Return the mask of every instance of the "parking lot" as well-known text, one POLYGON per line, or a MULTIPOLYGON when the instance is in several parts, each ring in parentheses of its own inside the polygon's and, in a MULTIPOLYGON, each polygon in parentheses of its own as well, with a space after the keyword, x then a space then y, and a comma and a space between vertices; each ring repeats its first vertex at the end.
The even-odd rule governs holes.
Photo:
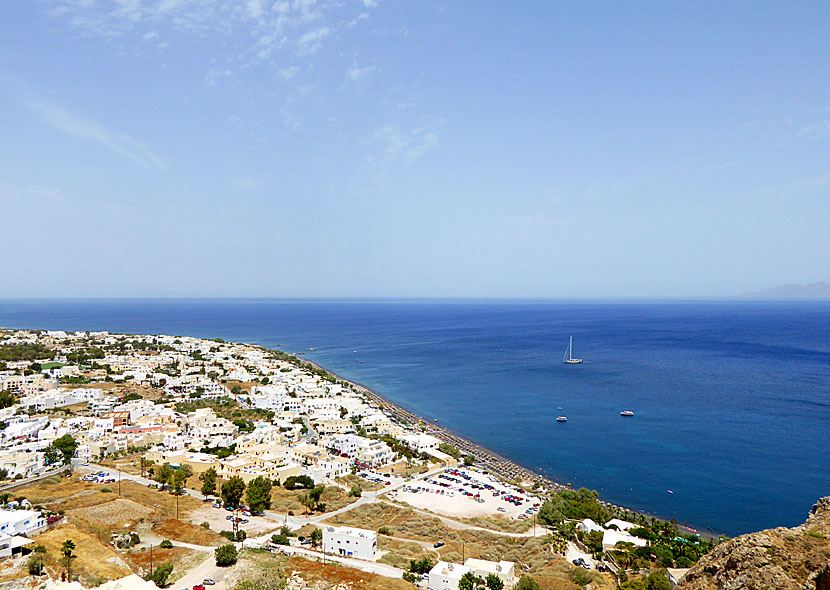
POLYGON ((485 473, 470 468, 450 468, 436 474, 415 478, 405 483, 403 487, 391 493, 390 497, 406 502, 412 506, 451 516, 495 516, 500 515, 512 519, 523 519, 532 518, 541 504, 541 500, 524 490, 508 485, 485 473))

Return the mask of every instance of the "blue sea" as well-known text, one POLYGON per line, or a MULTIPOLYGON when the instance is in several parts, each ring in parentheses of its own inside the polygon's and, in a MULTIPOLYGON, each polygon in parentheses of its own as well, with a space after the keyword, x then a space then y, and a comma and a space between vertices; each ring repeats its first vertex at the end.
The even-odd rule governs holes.
POLYGON ((597 489, 605 500, 730 535, 776 526, 801 524, 814 501, 830 492, 830 302, 657 302, 273 300, 191 300, 11 301, 0 301, 0 327, 176 334, 249 342, 301 353, 308 358, 527 467, 573 486, 597 489), (561 363, 570 336, 582 366, 561 363), (629 409, 636 415, 625 419, 618 412, 629 409), (561 413, 568 417, 567 424, 554 421, 561 413))

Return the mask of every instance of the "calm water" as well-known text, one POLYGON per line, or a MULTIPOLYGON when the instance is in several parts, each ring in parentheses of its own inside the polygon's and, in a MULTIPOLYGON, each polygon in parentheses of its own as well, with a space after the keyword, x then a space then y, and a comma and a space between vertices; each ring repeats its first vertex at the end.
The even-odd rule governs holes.
POLYGON ((573 485, 594 488, 610 501, 730 534, 802 522, 815 499, 830 492, 830 303, 629 303, 196 300, 138 301, 0 301, 0 326, 9 327, 191 335, 285 347, 323 365, 522 464, 573 485), (586 359, 583 365, 567 366, 561 362, 569 335, 574 337, 574 355, 586 359), (623 408, 635 411, 634 418, 619 417, 623 408), (568 423, 555 423, 558 414, 568 415, 568 423))

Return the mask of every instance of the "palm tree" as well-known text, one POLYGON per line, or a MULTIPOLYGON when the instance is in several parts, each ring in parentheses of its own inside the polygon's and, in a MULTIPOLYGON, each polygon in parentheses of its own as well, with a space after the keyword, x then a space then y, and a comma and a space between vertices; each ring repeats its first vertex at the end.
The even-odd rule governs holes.
POLYGON ((75 544, 71 539, 67 539, 62 543, 61 551, 64 556, 64 561, 66 570, 67 580, 71 582, 71 561, 74 557, 72 554, 75 548, 75 544))

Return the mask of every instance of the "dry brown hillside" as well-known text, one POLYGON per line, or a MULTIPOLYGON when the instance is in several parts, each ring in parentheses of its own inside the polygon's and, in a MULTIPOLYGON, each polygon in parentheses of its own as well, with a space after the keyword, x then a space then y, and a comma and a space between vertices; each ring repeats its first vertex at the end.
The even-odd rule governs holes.
POLYGON ((720 545, 713 551, 704 557, 688 573, 679 588, 683 590, 830 590, 830 496, 819 500, 811 511, 805 523, 793 528, 776 528, 740 536, 720 545))

